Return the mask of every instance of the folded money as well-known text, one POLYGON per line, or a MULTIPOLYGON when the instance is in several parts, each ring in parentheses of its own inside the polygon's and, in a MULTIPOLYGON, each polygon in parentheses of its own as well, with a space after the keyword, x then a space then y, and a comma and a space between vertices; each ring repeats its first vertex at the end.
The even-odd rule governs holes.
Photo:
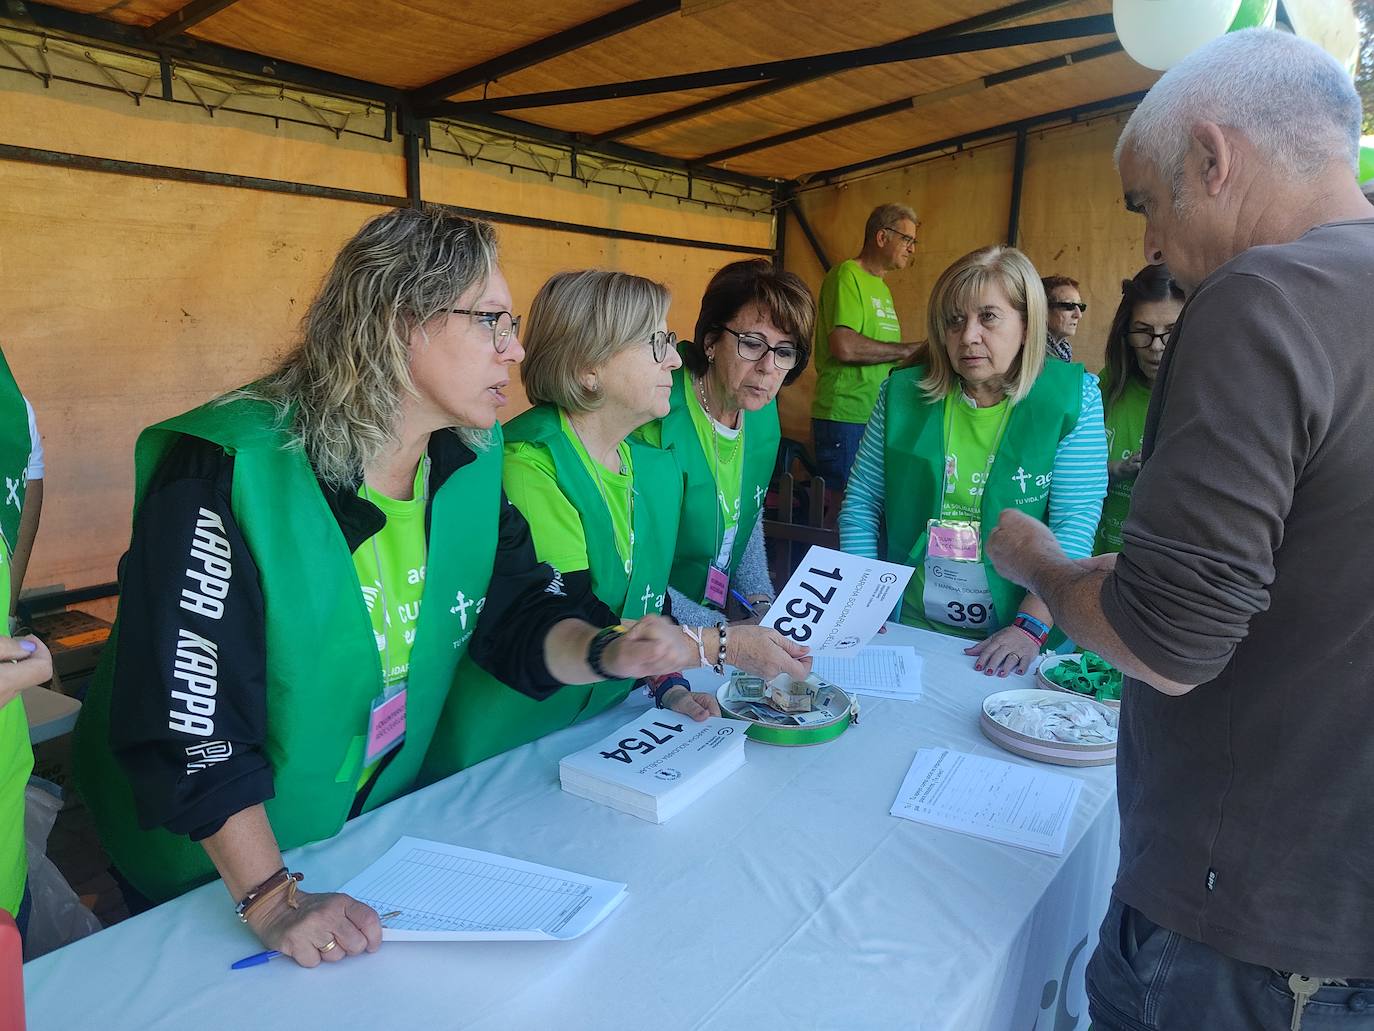
POLYGON ((796 681, 786 674, 782 674, 767 683, 763 698, 765 702, 782 713, 803 713, 812 711, 816 687, 806 680, 796 681))
POLYGON ((766 686, 765 681, 759 677, 750 675, 737 670, 732 675, 730 685, 732 697, 737 700, 753 702, 762 700, 766 686))

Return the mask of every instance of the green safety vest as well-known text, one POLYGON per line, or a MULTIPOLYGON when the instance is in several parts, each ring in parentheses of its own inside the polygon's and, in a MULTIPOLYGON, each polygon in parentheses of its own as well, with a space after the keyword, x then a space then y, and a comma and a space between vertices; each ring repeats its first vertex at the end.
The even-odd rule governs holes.
MULTIPOLYGON (((688 375, 684 367, 674 371, 670 413, 659 421, 662 447, 675 450, 685 478, 679 534, 669 584, 691 600, 704 605, 708 570, 722 546, 724 531, 713 470, 693 424, 686 394, 688 375)), ((743 411, 744 455, 740 513, 728 572, 732 581, 763 505, 776 461, 781 436, 776 399, 757 412, 743 411)))
MULTIPOLYGON (((624 559, 617 548, 610 513, 596 483, 563 430, 557 408, 541 404, 511 421, 505 428, 506 439, 514 443, 533 442, 547 448, 554 464, 558 486, 582 518, 593 593, 623 618, 637 618, 662 610, 681 504, 682 478, 673 454, 630 439, 635 496, 631 577, 627 578, 624 559)), ((421 782, 430 783, 508 750, 598 714, 624 700, 635 683, 627 679, 561 687, 545 700, 538 701, 502 683, 468 657, 461 663, 453 692, 446 703, 421 773, 421 782)))
MULTIPOLYGON (((1105 413, 1109 463, 1120 461, 1141 449, 1145 422, 1151 394, 1149 387, 1133 375, 1123 394, 1105 413)), ((1120 552, 1122 545, 1122 527, 1129 512, 1134 480, 1109 483, 1095 542, 1094 554, 1120 552)), ((1111 385, 1100 377, 1104 398, 1111 385)))
MULTIPOLYGON (((269 404, 251 399, 208 405, 145 430, 137 442, 135 512, 162 460, 181 436, 196 436, 217 445, 234 459, 231 509, 258 569, 265 615, 267 703, 265 753, 273 770, 274 796, 264 806, 282 851, 337 834, 354 804, 362 768, 371 702, 382 692, 382 673, 373 632, 349 549, 306 457, 269 404)), ((492 444, 452 475, 433 496, 426 581, 408 675, 406 740, 375 777, 363 810, 370 810, 411 791, 456 669, 474 632, 491 576, 499 533, 501 452, 499 428, 492 444)), ((109 711, 119 636, 116 624, 78 721, 74 745, 76 777, 111 859, 132 885, 155 902, 171 898, 217 876, 201 844, 165 830, 139 828, 132 791, 109 746, 109 711)))
MULTIPOLYGON (((24 792, 33 764, 28 725, 22 697, 17 697, 0 710, 0 907, 17 916, 27 875, 24 829, 24 792)), ((2 352, 0 352, 0 472, 4 477, 6 494, 0 510, 0 531, 4 534, 5 563, 12 559, 25 493, 31 445, 26 408, 23 397, 2 352)), ((0 612, 8 614, 10 597, 8 591, 0 592, 0 612)))
MULTIPOLYGON (((918 366, 893 372, 888 384, 884 446, 886 559, 924 569, 928 521, 939 516, 944 469, 943 400, 930 401, 919 388, 926 367, 918 366)), ((995 526, 1002 510, 1013 507, 1043 522, 1047 519, 1053 464, 1060 441, 1076 426, 1081 409, 1082 365, 1049 360, 1028 395, 1012 408, 982 499, 981 520, 984 537, 995 526)), ((1007 626, 1018 610, 1025 589, 1001 577, 985 556, 983 562, 998 618, 1007 626)), ((950 626, 933 624, 904 604, 902 622, 952 634, 950 626)))

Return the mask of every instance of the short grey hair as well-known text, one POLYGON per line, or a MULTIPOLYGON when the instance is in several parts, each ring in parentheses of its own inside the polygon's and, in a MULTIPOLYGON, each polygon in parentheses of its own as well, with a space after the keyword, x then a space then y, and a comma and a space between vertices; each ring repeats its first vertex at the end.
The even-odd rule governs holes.
POLYGON ((914 225, 919 223, 915 212, 910 206, 899 203, 888 203, 876 207, 870 214, 865 225, 864 236, 864 243, 874 239, 878 231, 889 227, 902 220, 910 220, 914 225))
POLYGON ((1152 164, 1173 186, 1176 201, 1193 125, 1205 120, 1242 132, 1267 157, 1299 181, 1309 181, 1334 161, 1344 161, 1354 172, 1358 167, 1362 104, 1349 75, 1334 58, 1314 44, 1285 32, 1268 29, 1250 29, 1223 35, 1198 49, 1163 75, 1132 114, 1116 145, 1115 156, 1118 166, 1125 150, 1152 164))
POLYGON ((580 377, 603 366, 625 348, 639 343, 647 347, 651 336, 666 319, 670 303, 670 292, 661 284, 636 275, 616 271, 584 270, 554 274, 540 289, 531 304, 521 337, 526 356, 520 367, 523 385, 531 402, 551 404, 571 414, 599 409, 604 402, 604 392, 598 387, 588 387, 580 377))

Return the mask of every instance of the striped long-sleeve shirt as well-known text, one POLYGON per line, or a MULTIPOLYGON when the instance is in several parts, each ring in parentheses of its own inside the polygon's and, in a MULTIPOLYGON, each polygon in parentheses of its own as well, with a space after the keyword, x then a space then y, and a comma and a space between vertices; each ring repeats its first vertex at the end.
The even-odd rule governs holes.
MULTIPOLYGON (((1107 485, 1107 451, 1101 395, 1095 375, 1083 374, 1081 414, 1073 430, 1060 441, 1055 456, 1049 501, 1048 525, 1067 555, 1072 558, 1085 558, 1091 554, 1107 485)), ((842 550, 862 557, 877 558, 879 527, 885 504, 884 443, 886 402, 890 380, 883 383, 864 435, 850 477, 838 523, 842 550)))

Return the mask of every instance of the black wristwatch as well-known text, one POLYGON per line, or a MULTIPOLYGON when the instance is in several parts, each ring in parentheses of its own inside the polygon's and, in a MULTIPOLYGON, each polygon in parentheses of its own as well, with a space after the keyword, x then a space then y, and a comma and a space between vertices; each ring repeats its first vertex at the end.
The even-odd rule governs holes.
POLYGON ((624 635, 625 631, 621 626, 606 627, 596 633, 589 644, 586 659, 588 666, 600 677, 605 680, 621 679, 618 675, 607 669, 602 663, 602 658, 607 648, 616 640, 624 635))

